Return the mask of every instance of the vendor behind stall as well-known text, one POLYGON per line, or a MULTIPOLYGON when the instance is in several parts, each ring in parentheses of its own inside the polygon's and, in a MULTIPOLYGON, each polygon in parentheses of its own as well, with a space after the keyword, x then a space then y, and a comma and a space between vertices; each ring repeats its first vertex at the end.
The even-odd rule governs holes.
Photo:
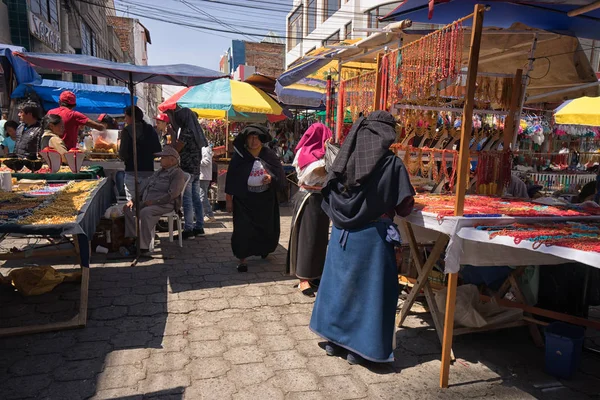
POLYGON ((0 146, 0 156, 6 157, 10 154, 14 153, 15 150, 17 130, 19 125, 17 122, 11 120, 6 122, 4 126, 5 133, 4 136, 4 140, 0 146))
POLYGON ((64 141, 67 149, 76 148, 78 140, 78 134, 80 127, 84 125, 102 131, 106 128, 100 123, 92 120, 80 112, 73 110, 76 106, 76 95, 70 91, 64 91, 60 95, 59 102, 60 107, 51 110, 46 114, 53 114, 58 115, 62 118, 65 128, 64 141))
POLYGON ((17 129, 14 156, 18 159, 9 160, 5 160, 4 164, 15 171, 19 171, 25 166, 34 172, 40 169, 43 163, 37 160, 42 133, 42 127, 40 121, 40 116, 41 110, 38 104, 31 101, 27 101, 20 106, 18 115, 21 123, 17 129))
POLYGON ((101 114, 100 114, 97 120, 99 123, 103 125, 105 129, 111 129, 115 130, 119 129, 118 124, 114 118, 109 115, 105 113, 101 114))
POLYGON ((43 122, 44 132, 42 136, 40 148, 43 150, 49 148, 57 152, 61 155, 61 161, 66 164, 67 163, 65 155, 68 151, 62 138, 64 137, 64 124, 60 115, 50 114, 43 118, 43 122))

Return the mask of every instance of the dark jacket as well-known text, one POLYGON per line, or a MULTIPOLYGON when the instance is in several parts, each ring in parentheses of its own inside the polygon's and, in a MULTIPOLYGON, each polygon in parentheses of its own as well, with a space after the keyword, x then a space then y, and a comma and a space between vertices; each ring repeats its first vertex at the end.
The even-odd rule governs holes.
POLYGON ((38 154, 40 150, 40 144, 43 130, 39 122, 35 124, 27 127, 23 122, 17 129, 15 149, 14 152, 18 158, 22 158, 31 160, 35 160, 38 158, 38 154))
MULTIPOLYGON (((146 122, 142 121, 136 123, 137 158, 138 164, 138 171, 150 172, 154 171, 154 154, 161 151, 161 147, 158 135, 154 128, 146 122)), ((133 144, 133 125, 127 125, 121 133, 121 140, 119 152, 119 156, 125 162, 125 171, 134 171, 133 144)))

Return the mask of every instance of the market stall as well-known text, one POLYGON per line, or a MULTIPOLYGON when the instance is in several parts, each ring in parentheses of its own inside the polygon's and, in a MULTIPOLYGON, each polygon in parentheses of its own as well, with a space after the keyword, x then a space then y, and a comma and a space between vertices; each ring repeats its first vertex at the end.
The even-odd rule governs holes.
POLYGON ((0 172, 10 172, 12 177, 18 180, 26 179, 31 180, 60 181, 82 180, 97 179, 105 177, 103 166, 93 165, 91 166, 86 166, 81 168, 80 172, 74 172, 67 166, 62 166, 57 172, 53 173, 46 167, 42 167, 42 169, 35 172, 27 171, 19 172, 14 172, 4 166, 0 168, 0 172))
MULTIPOLYGON (((556 19, 547 16, 515 14, 514 9, 527 5, 500 3, 484 10, 484 6, 476 5, 474 14, 459 18, 473 8, 473 3, 459 1, 439 4, 422 2, 423 7, 413 8, 418 1, 408 6, 403 3, 393 14, 393 20, 411 19, 424 22, 434 18, 436 22, 454 22, 383 56, 381 69, 384 73, 378 107, 399 112, 402 126, 401 141, 395 148, 423 190, 457 193, 443 196, 423 195, 417 198, 419 206, 402 224, 419 275, 399 318, 401 324, 419 292, 423 289, 442 345, 441 387, 448 387, 453 335, 477 330, 454 329, 458 272, 461 264, 468 262, 478 265, 523 265, 529 262, 565 263, 566 252, 559 257, 523 250, 482 247, 481 242, 467 251, 469 244, 458 236, 459 231, 481 225, 502 225, 514 223, 536 223, 542 219, 555 222, 578 220, 599 220, 597 209, 562 208, 483 197, 465 197, 467 191, 501 196, 511 179, 512 155, 509 150, 515 147, 517 125, 523 104, 530 98, 555 101, 565 94, 554 89, 569 86, 572 96, 587 90, 597 91, 597 79, 587 60, 572 64, 573 58, 560 60, 559 48, 564 47, 569 58, 578 52, 567 51, 579 46, 577 39, 548 33, 512 23, 517 20, 539 29, 556 30, 556 19), (445 251, 445 268, 448 283, 444 314, 437 306, 429 280, 429 273, 445 251), (546 74, 536 78, 535 85, 531 85, 535 60, 550 56, 554 58, 546 74), (434 241, 426 260, 419 251, 420 240, 434 241), (496 28, 483 29, 483 14, 491 16, 489 26, 510 27, 504 32, 496 28), (468 67, 464 67, 463 54, 468 54, 468 67), (462 46, 469 33, 470 41, 462 46)), ((519 323, 528 325, 537 343, 542 339, 534 321, 526 317, 519 323)), ((552 10, 553 15, 564 21, 569 19, 564 11, 552 10)), ((518 303, 525 303, 517 287, 518 303)), ((504 287, 514 286, 510 279, 504 287)))
MULTIPOLYGON (((143 82, 150 84, 173 84, 185 86, 191 86, 200 84, 224 77, 222 73, 195 66, 184 64, 153 66, 141 66, 114 62, 86 55, 57 54, 17 53, 18 56, 37 66, 53 69, 58 69, 87 75, 100 76, 117 80, 127 83, 130 94, 130 103, 134 104, 134 83, 143 82)), ((133 123, 133 149, 135 185, 135 197, 137 203, 139 187, 137 177, 138 166, 137 161, 137 125, 133 123)), ((136 232, 139 231, 139 207, 135 206, 137 219, 136 232)), ((135 121, 135 108, 132 108, 132 117, 135 121)), ((139 242, 136 246, 139 256, 139 242)))
POLYGON ((21 189, 17 187, 11 192, 0 192, 0 234, 15 234, 40 237, 70 237, 71 248, 65 248, 63 243, 55 244, 31 249, 0 254, 0 260, 21 260, 31 258, 48 258, 73 255, 77 257, 82 270, 79 312, 71 321, 41 325, 0 329, 0 336, 42 332, 86 326, 87 316, 87 304, 89 281, 90 253, 90 243, 97 225, 111 201, 111 188, 106 179, 94 180, 45 183, 21 189))

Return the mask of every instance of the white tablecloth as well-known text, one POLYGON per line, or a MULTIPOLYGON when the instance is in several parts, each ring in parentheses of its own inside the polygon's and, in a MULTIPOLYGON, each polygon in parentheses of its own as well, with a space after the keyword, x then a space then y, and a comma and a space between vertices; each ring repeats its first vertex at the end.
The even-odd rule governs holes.
MULTIPOLYGON (((480 266, 499 266, 506 265, 513 266, 561 264, 574 259, 570 258, 561 258, 552 252, 534 252, 523 247, 512 247, 500 246, 498 242, 490 241, 488 237, 484 240, 473 240, 469 238, 464 238, 459 235, 460 231, 466 228, 472 228, 478 225, 491 225, 498 226, 516 223, 536 223, 546 221, 555 221, 562 222, 575 220, 574 218, 556 217, 551 218, 545 217, 528 218, 524 217, 515 218, 511 217, 483 218, 459 217, 448 217, 438 220, 436 214, 416 211, 405 218, 412 224, 417 242, 428 242, 435 241, 441 232, 451 237, 446 250, 445 267, 445 273, 454 273, 459 272, 460 266, 465 264, 480 266)), ((587 220, 600 221, 600 217, 583 217, 576 220, 587 220)), ((406 233, 401 230, 403 241, 407 241, 406 233)))
MULTIPOLYGON (((515 243, 514 238, 507 236, 497 236, 492 239, 489 238, 489 232, 478 230, 474 228, 462 228, 457 235, 467 243, 482 243, 486 245, 491 245, 498 249, 498 251, 504 253, 508 256, 513 253, 521 252, 525 251, 537 259, 550 257, 562 261, 560 262, 575 261, 600 269, 600 253, 590 252, 559 246, 549 246, 543 245, 536 249, 533 249, 533 242, 524 240, 517 244, 515 243)), ((537 264, 549 264, 545 262, 537 262, 537 264)))

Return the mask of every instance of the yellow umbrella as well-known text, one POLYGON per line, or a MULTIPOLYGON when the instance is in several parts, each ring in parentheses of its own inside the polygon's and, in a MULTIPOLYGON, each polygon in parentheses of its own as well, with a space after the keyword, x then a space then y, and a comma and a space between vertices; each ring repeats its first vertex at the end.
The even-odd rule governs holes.
POLYGON ((577 99, 567 101, 555 110, 554 118, 557 124, 566 125, 580 125, 600 127, 600 97, 582 97, 577 99))

